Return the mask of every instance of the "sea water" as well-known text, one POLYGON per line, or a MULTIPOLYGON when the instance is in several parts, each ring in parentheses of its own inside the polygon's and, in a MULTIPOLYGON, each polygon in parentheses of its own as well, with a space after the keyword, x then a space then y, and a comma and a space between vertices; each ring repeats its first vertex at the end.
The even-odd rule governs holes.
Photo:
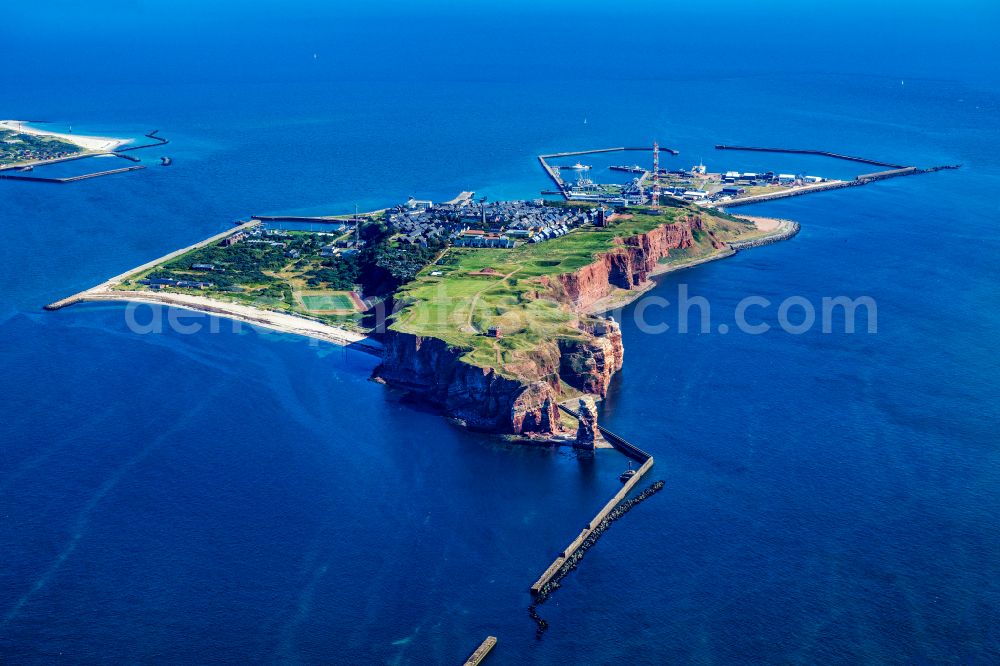
MULTIPOLYGON (((334 37, 267 45, 267 26, 244 16, 219 48, 199 47, 177 16, 139 37, 107 15, 120 40, 150 56, 146 65, 68 40, 82 62, 56 47, 31 54, 38 75, 17 67, 0 116, 51 120, 80 133, 137 136, 156 128, 171 144, 138 153, 149 169, 67 185, 0 182, 0 350, 0 659, 12 663, 457 663, 488 634, 499 636, 495 663, 991 662, 1000 650, 1000 496, 997 219, 998 83, 988 77, 962 83, 942 74, 861 73, 859 61, 826 60, 824 72, 773 71, 768 76, 725 75, 732 48, 705 49, 707 77, 695 72, 619 81, 629 54, 603 53, 589 81, 579 68, 548 79, 518 59, 511 73, 489 55, 472 55, 481 69, 441 70, 455 46, 432 47, 416 62, 389 39, 331 66, 334 37), (652 295, 676 305, 682 288, 712 307, 709 330, 677 331, 676 306, 620 310, 627 360, 600 412, 603 423, 654 454, 665 489, 612 527, 540 611, 551 627, 539 641, 527 613, 528 587, 617 488, 625 460, 613 451, 583 462, 570 452, 511 447, 463 430, 368 379, 378 359, 336 347, 193 316, 199 333, 135 334, 127 317, 168 317, 163 310, 91 303, 48 314, 40 306, 257 214, 335 214, 475 190, 480 196, 532 198, 550 185, 534 156, 561 150, 653 143, 681 150, 665 166, 800 172, 846 178, 874 168, 813 158, 715 151, 716 142, 813 147, 919 165, 963 163, 960 169, 753 206, 742 212, 798 220, 803 230, 795 239, 661 278, 652 295), (784 333, 775 309, 788 296, 814 303, 841 295, 877 302, 877 331, 784 333), (758 336, 738 331, 735 309, 749 295, 775 304, 752 313, 773 330, 758 336), (407 59, 407 72, 427 68, 422 79, 386 80, 378 63, 407 59), (76 75, 113 61, 87 85, 76 75), (671 323, 666 333, 649 334, 649 324, 671 323)), ((649 153, 623 153, 620 163, 649 162, 649 153)))

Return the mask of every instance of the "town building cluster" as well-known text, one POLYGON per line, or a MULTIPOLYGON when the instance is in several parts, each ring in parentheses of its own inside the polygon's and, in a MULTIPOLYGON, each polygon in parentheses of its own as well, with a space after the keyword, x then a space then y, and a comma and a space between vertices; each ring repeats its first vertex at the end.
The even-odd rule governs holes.
POLYGON ((519 242, 540 242, 564 235, 572 229, 595 221, 599 209, 570 208, 547 205, 542 199, 530 201, 522 200, 487 202, 483 201, 439 204, 411 199, 408 203, 386 211, 386 222, 397 235, 398 242, 424 245, 448 242, 459 247, 480 247, 513 248, 519 242))

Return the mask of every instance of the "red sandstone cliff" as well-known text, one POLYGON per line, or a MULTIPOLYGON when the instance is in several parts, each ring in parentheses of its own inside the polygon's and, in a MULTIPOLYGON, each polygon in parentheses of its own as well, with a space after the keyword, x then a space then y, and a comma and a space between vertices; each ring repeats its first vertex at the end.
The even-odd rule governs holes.
POLYGON ((500 375, 492 368, 477 367, 461 360, 464 351, 450 346, 441 340, 392 331, 386 335, 384 361, 374 373, 389 383, 414 393, 419 397, 440 407, 448 415, 461 420, 473 429, 504 433, 550 433, 559 419, 556 405, 558 385, 539 380, 515 380, 500 375))
POLYGON ((563 339, 558 341, 560 356, 559 375, 566 383, 584 392, 605 397, 613 376, 622 368, 624 355, 621 332, 618 323, 613 320, 594 317, 582 318, 579 324, 583 337, 579 339, 563 339))
MULTIPOLYGON (((619 325, 612 320, 581 314, 577 326, 579 334, 542 344, 536 353, 499 373, 493 368, 472 365, 462 360, 464 353, 441 340, 391 330, 386 333, 384 362, 375 370, 375 375, 438 406, 448 415, 462 420, 471 428, 511 434, 549 433, 558 428, 559 416, 556 404, 561 395, 559 379, 586 393, 605 396, 613 376, 622 368, 624 352, 619 325)), ((697 215, 690 215, 646 233, 618 240, 616 247, 577 271, 543 280, 549 297, 562 301, 579 313, 617 288, 633 289, 645 282, 659 261, 675 249, 691 247, 694 243, 694 231, 706 232, 714 247, 722 246, 697 215)))
POLYGON ((669 251, 691 247, 694 243, 694 231, 706 233, 713 246, 719 248, 723 245, 704 225, 701 217, 697 215, 687 215, 674 223, 661 226, 646 233, 618 240, 616 247, 610 251, 602 254, 592 263, 575 272, 556 276, 555 280, 576 309, 585 310, 597 301, 611 294, 615 288, 633 289, 647 281, 660 260, 671 255, 669 251))

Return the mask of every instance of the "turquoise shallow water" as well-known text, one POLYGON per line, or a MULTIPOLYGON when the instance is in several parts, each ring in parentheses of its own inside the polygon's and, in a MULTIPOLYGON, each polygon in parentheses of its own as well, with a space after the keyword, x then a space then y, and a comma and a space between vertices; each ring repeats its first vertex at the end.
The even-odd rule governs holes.
POLYGON ((1000 464, 996 433, 1000 400, 997 209, 997 100, 994 86, 915 77, 842 75, 688 76, 632 85, 530 78, 429 76, 421 85, 300 76, 284 83, 208 63, 201 71, 183 59, 160 83, 119 62, 98 93, 53 75, 9 90, 3 115, 49 119, 86 133, 137 134, 159 127, 175 165, 66 186, 0 183, 0 338, 4 367, 0 382, 0 654, 12 663, 147 662, 455 663, 490 632, 500 637, 495 663, 991 662, 999 658, 1000 464), (878 303, 878 334, 645 334, 635 324, 635 306, 622 311, 627 363, 601 413, 604 423, 654 453, 666 489, 613 527, 542 611, 552 627, 540 642, 526 613, 528 585, 614 490, 623 461, 612 452, 582 464, 569 454, 504 447, 415 408, 368 378, 376 359, 286 336, 220 326, 219 333, 135 335, 125 325, 125 307, 91 305, 43 314, 40 305, 219 230, 251 212, 338 212, 385 205, 412 195, 439 199, 469 188, 492 197, 533 196, 548 185, 533 155, 559 149, 649 142, 653 136, 682 152, 669 163, 855 175, 853 165, 713 151, 715 142, 818 146, 925 165, 961 162, 964 169, 768 204, 746 211, 801 221, 797 238, 664 278, 655 295, 674 301, 680 284, 711 302, 713 323, 731 323, 739 299, 869 295, 878 303))

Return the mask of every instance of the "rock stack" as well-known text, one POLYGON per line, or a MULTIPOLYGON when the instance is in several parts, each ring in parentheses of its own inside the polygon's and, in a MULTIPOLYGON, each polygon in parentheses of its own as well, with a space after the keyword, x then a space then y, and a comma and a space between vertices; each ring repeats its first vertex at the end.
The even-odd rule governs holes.
POLYGON ((597 416, 596 405, 592 397, 583 397, 579 399, 578 416, 578 426, 576 439, 574 443, 575 448, 591 452, 595 451, 595 442, 597 435, 597 416))

